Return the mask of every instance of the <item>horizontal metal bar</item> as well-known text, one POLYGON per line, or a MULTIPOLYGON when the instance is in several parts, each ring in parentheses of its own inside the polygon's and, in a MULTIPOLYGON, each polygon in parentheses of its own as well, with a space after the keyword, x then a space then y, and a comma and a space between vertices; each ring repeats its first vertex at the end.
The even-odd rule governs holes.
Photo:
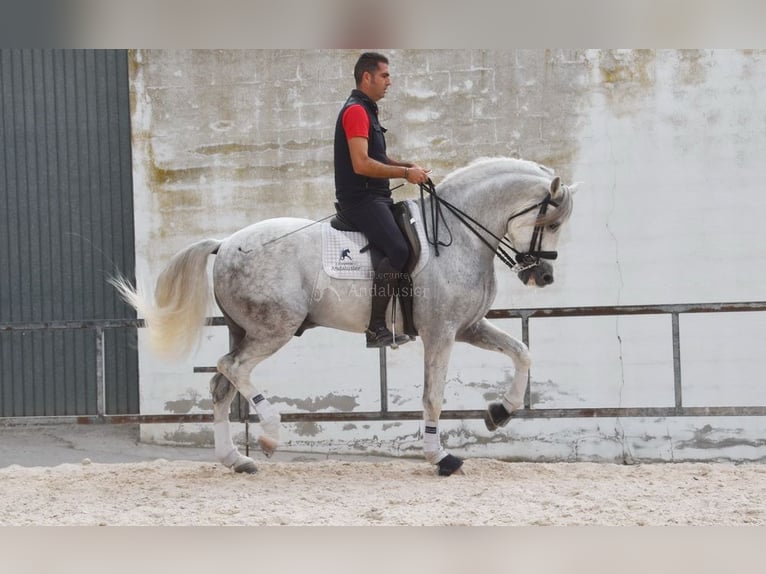
MULTIPOLYGON (((495 309, 489 311, 485 316, 490 319, 497 319, 531 317, 567 317, 590 316, 631 315, 733 312, 743 312, 766 311, 766 302, 740 302, 738 303, 702 303, 658 305, 612 306, 594 306, 559 308, 495 309)), ((146 323, 141 319, 111 319, 97 320, 0 323, 0 332, 44 330, 88 329, 102 329, 133 327, 144 328, 146 323)), ((207 326, 225 326, 224 317, 207 317, 207 326)))
POLYGON ((562 308, 495 309, 491 310, 485 316, 490 319, 534 317, 571 317, 594 316, 635 315, 698 313, 739 312, 766 311, 766 302, 743 302, 739 303, 680 304, 662 305, 607 306, 593 306, 562 308))
POLYGON ((72 320, 54 321, 14 323, 0 323, 0 332, 18 331, 59 330, 90 329, 126 328, 127 327, 145 327, 144 321, 140 319, 106 319, 102 320, 84 320, 76 321, 72 320))
MULTIPOLYGON (((21 331, 75 330, 81 329, 84 330, 112 329, 117 328, 142 328, 146 327, 145 321, 141 319, 128 318, 126 319, 82 320, 78 321, 70 320, 35 322, 0 323, 0 332, 21 331)), ((223 317, 208 317, 206 320, 206 325, 211 326, 223 326, 226 324, 223 317)))
MULTIPOLYGON (((541 409, 524 409, 513 412, 512 419, 609 418, 634 418, 766 416, 766 406, 721 406, 715 407, 620 407, 541 409)), ((213 415, 204 413, 194 414, 115 415, 23 417, 0 418, 0 426, 10 426, 61 423, 71 423, 89 425, 139 423, 143 424, 160 423, 213 423, 213 415)), ((282 423, 303 422, 340 422, 363 421, 422 420, 423 415, 421 411, 390 411, 384 412, 321 412, 281 413, 282 423)), ((486 411, 482 410, 448 410, 442 412, 440 420, 456 420, 483 419, 486 411)), ((259 419, 256 415, 249 415, 248 422, 257 423, 259 419)))

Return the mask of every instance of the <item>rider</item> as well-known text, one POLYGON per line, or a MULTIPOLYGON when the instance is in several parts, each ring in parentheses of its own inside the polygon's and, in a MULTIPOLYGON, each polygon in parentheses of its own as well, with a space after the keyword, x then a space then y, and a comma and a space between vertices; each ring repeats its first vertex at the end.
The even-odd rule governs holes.
POLYGON ((410 338, 404 334, 394 337, 386 325, 385 316, 388 303, 407 262, 409 251, 407 243, 396 223, 391 210, 393 203, 389 182, 389 178, 403 178, 414 184, 426 183, 429 172, 414 163, 398 161, 386 155, 385 129, 379 123, 377 101, 383 98, 391 83, 388 60, 383 54, 365 51, 358 59, 353 70, 356 86, 341 109, 336 123, 334 147, 336 197, 341 215, 365 234, 372 247, 382 252, 383 256, 375 267, 373 279, 371 315, 366 333, 367 347, 382 347, 406 342, 410 338))

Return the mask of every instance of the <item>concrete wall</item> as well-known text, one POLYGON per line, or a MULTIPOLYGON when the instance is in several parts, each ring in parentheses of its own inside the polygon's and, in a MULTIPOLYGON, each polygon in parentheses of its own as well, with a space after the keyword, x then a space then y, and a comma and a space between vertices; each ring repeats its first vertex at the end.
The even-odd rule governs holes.
MULTIPOLYGON (((482 155, 515 155, 550 165, 568 182, 584 181, 560 246, 556 284, 541 291, 524 287, 504 268, 498 267, 500 290, 494 308, 761 301, 766 273, 763 224, 766 139, 766 53, 761 51, 529 50, 389 50, 393 84, 380 106, 391 154, 433 168, 436 185, 450 171, 482 155)), ((336 113, 353 85, 352 67, 359 52, 330 50, 165 51, 131 51, 131 77, 138 274, 154 277, 173 252, 200 238, 225 236, 254 221, 280 215, 321 218, 333 211, 332 138, 336 113)), ((533 407, 673 406, 671 322, 669 316, 532 319, 533 407)), ((520 420, 491 435, 480 421, 442 422, 443 439, 459 454, 502 458, 608 460, 760 459, 766 455, 762 420, 753 418, 520 420)), ((297 339, 254 371, 254 379, 282 411, 379 409, 377 352, 365 349, 362 336, 316 328, 297 339)), ((685 405, 766 405, 761 354, 766 332, 762 313, 681 316, 681 350, 685 405)), ((204 347, 186 362, 160 363, 141 347, 141 412, 209 412, 208 376, 191 374, 193 365, 212 365, 227 346, 226 330, 210 328, 204 347)), ((285 449, 419 454, 422 426, 419 422, 285 424, 285 449)), ((480 408, 502 393, 513 372, 510 362, 500 355, 457 346, 451 364, 444 408, 480 408)), ((388 354, 391 409, 419 409, 422 390, 422 349, 418 343, 388 354)), ((204 425, 144 425, 144 440, 204 443, 213 433, 204 425)), ((520 322, 508 319, 497 323, 520 338, 520 322)), ((397 190, 399 199, 416 195, 415 185, 397 190)))

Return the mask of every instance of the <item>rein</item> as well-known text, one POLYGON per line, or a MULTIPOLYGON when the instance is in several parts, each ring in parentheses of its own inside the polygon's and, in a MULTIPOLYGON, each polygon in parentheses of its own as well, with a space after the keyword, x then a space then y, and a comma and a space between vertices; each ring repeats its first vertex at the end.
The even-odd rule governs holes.
MULTIPOLYGON (((544 226, 535 224, 529 248, 526 252, 519 252, 506 236, 498 237, 483 225, 458 207, 439 196, 436 192, 436 188, 430 178, 427 182, 420 185, 420 194, 421 212, 427 240, 435 249, 435 254, 439 257, 439 246, 449 246, 452 242, 452 234, 445 220, 443 223, 451 238, 448 243, 441 242, 438 237, 439 219, 444 220, 444 215, 441 207, 446 207, 454 216, 489 248, 494 251, 497 257, 514 272, 518 273, 539 264, 539 259, 546 259, 553 260, 557 258, 557 251, 541 251, 544 226), (429 194, 434 199, 431 203, 431 219, 433 231, 433 239, 428 236, 428 228, 425 211, 425 193, 429 194), (499 243, 495 249, 479 231, 480 230, 489 235, 499 243), (508 252, 507 248, 514 252, 515 256, 508 252)), ((549 192, 543 200, 511 216, 508 221, 539 208, 538 219, 544 216, 549 205, 558 206, 549 192)))

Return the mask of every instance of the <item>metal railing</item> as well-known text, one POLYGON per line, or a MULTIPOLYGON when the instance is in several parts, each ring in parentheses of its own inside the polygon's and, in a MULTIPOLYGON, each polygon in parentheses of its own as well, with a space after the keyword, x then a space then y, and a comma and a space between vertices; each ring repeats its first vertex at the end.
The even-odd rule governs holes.
MULTIPOLYGON (((672 325, 670 340, 673 349, 674 405, 666 407, 534 408, 530 403, 530 384, 527 388, 524 408, 513 413, 515 418, 641 417, 766 416, 766 406, 724 406, 690 407, 683 405, 680 347, 680 314, 748 312, 766 311, 766 302, 727 303, 582 307, 560 308, 494 309, 487 314, 488 319, 522 319, 522 340, 529 346, 529 323, 531 319, 540 320, 552 317, 622 316, 629 315, 671 315, 672 325)), ((88 329, 96 331, 97 413, 88 415, 0 417, 0 425, 62 422, 84 424, 166 423, 208 423, 213 421, 213 414, 108 414, 105 407, 104 333, 107 329, 144 326, 140 319, 33 322, 31 323, 0 323, 0 332, 41 331, 76 329, 88 329)), ((398 411, 388 409, 388 391, 386 349, 379 349, 380 366, 380 411, 282 413, 282 422, 299 422, 421 420, 423 411, 398 411)), ((486 410, 444 410, 441 416, 442 420, 471 419, 483 419, 486 410)), ((257 415, 248 413, 247 404, 243 400, 243 408, 238 409, 238 414, 232 415, 232 420, 248 423, 258 422, 257 415)), ((196 373, 215 372, 215 367, 202 366, 193 368, 196 373)), ((209 324, 215 326, 225 325, 221 317, 209 319, 209 324)))

